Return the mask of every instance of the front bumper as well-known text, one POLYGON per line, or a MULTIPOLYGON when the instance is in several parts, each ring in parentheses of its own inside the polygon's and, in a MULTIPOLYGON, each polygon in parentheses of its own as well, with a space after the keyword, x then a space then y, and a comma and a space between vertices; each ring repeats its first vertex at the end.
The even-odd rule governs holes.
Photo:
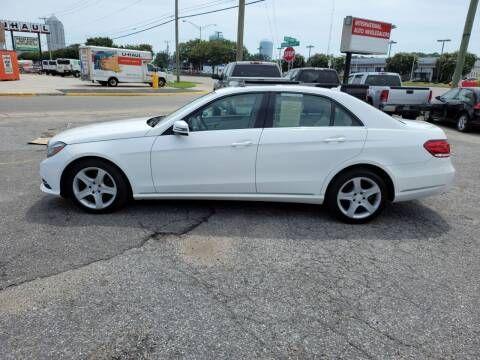
POLYGON ((40 189, 44 192, 48 194, 55 195, 59 196, 61 191, 60 185, 60 181, 63 171, 68 163, 71 156, 68 151, 68 147, 65 147, 64 149, 55 155, 49 158, 44 159, 40 164, 40 170, 41 184, 40 189))

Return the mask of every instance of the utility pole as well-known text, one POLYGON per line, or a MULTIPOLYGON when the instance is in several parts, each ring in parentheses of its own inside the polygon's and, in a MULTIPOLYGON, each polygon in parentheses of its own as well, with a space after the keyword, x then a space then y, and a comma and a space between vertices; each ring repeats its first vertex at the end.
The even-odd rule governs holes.
POLYGON ((178 0, 175 0, 175 43, 176 63, 176 78, 177 82, 180 82, 180 66, 179 47, 179 26, 178 22, 179 18, 178 7, 178 0))
POLYGON ((387 58, 390 58, 392 45, 397 43, 398 42, 392 40, 388 42, 389 46, 388 54, 387 58))
POLYGON ((460 48, 458 54, 457 58, 455 71, 452 80, 452 86, 457 87, 462 75, 463 69, 465 63, 465 59, 469 41, 478 4, 479 0, 471 0, 466 19, 463 34, 460 48))
POLYGON ((236 60, 238 61, 242 61, 243 59, 243 48, 244 26, 245 4, 245 0, 239 0, 238 20, 237 37, 237 49, 236 60))
POLYGON ((169 56, 169 45, 170 41, 169 40, 165 40, 166 46, 166 52, 169 56))
MULTIPOLYGON (((452 40, 450 39, 440 39, 436 41, 439 42, 443 43, 442 44, 441 50, 440 57, 443 55, 444 51, 445 42, 449 42, 452 40)), ((441 72, 442 74, 441 68, 439 67, 437 75, 437 83, 441 77, 441 72)))
POLYGON ((306 61, 309 61, 311 56, 311 49, 315 47, 313 45, 309 45, 305 47, 309 48, 308 49, 308 60, 306 61))

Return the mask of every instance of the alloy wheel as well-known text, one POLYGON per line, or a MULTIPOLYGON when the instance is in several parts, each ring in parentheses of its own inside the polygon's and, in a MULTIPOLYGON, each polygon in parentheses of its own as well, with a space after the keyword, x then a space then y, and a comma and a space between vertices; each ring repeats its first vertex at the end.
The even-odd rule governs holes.
POLYGON ((352 219, 363 219, 368 217, 375 213, 380 206, 382 198, 381 190, 377 183, 371 179, 366 177, 354 177, 345 182, 341 187, 337 195, 337 203, 341 212, 346 216, 352 219))
POLYGON ((468 120, 466 115, 461 115, 458 120, 457 125, 457 129, 461 131, 465 131, 467 128, 467 124, 468 120))
POLYGON ((99 210, 104 209, 113 203, 117 194, 117 186, 112 176, 106 171, 98 167, 88 167, 79 171, 75 176, 73 180, 73 194, 79 202, 87 208, 99 210))

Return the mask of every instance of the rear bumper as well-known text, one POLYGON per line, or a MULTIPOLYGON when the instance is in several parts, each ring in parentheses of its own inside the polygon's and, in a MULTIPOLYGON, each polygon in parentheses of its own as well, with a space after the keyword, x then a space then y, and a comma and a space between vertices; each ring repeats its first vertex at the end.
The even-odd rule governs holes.
POLYGON ((387 113, 396 114, 419 112, 427 110, 428 108, 427 104, 421 105, 423 104, 415 104, 411 105, 397 104, 399 105, 391 104, 380 104, 379 109, 387 113))
POLYGON ((453 183, 455 175, 455 170, 451 162, 450 158, 444 159, 433 158, 427 162, 394 166, 388 167, 389 171, 395 176, 395 195, 394 202, 406 201, 443 193, 447 191, 453 183))

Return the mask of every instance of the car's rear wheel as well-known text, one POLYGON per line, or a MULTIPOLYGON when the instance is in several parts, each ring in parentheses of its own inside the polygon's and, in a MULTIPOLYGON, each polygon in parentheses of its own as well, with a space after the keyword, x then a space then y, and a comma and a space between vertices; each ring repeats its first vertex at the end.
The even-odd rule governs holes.
POLYGON ((126 180, 123 174, 114 166, 105 161, 94 159, 89 159, 76 164, 70 169, 67 184, 69 188, 69 194, 75 204, 87 212, 98 213, 110 212, 124 206, 128 200, 129 188, 126 180))
POLYGON ((456 126, 458 131, 463 132, 467 132, 469 129, 469 118, 467 114, 465 112, 458 117, 456 126))
POLYGON ((166 84, 166 79, 164 78, 159 78, 159 87, 164 87, 166 84))
POLYGON ((326 204, 336 217, 345 222, 350 223, 364 223, 371 220, 380 214, 384 207, 387 200, 387 187, 384 180, 373 171, 359 169, 346 172, 337 177, 329 187, 326 199, 326 204))

